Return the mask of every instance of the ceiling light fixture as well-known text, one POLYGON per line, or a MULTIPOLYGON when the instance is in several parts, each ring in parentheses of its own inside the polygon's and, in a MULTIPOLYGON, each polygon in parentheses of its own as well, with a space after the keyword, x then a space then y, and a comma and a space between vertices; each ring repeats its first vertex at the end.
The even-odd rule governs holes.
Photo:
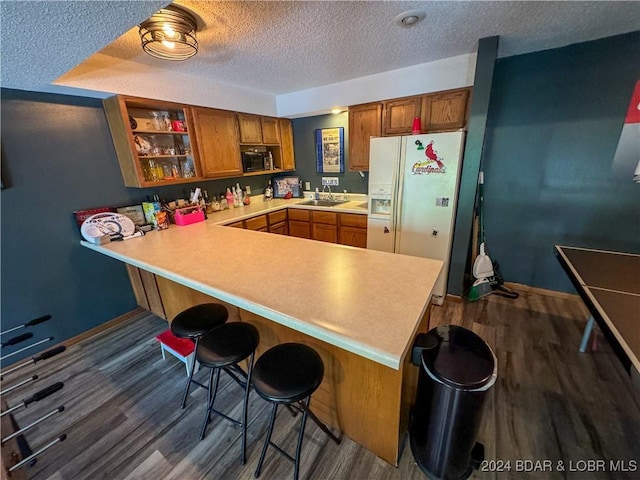
POLYGON ((409 28, 414 26, 420 22, 426 17, 426 13, 421 10, 412 10, 399 14, 395 19, 395 23, 405 28, 409 28))
POLYGON ((337 115, 338 114, 342 113, 342 110, 339 108, 334 108, 331 110, 331 114, 337 115))
POLYGON ((195 18, 187 11, 174 5, 169 5, 154 14, 138 26, 143 50, 148 54, 157 58, 169 60, 185 60, 195 55, 198 50, 198 43, 196 37, 197 24, 195 18))

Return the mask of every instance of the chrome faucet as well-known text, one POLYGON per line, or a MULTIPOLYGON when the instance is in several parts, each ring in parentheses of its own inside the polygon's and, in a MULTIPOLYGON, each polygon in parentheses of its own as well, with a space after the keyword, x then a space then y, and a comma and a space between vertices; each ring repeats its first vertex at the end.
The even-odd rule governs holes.
POLYGON ((325 198, 330 201, 334 200, 333 199, 333 196, 331 192, 330 186, 328 185, 324 185, 322 190, 322 194, 326 193, 325 192, 325 188, 328 188, 329 194, 328 192, 328 197, 325 198))

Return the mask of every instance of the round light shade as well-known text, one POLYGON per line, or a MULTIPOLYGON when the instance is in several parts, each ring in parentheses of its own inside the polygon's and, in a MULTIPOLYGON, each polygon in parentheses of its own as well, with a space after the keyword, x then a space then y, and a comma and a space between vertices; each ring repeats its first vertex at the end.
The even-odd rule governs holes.
POLYGON ((169 60, 185 60, 195 55, 198 50, 196 35, 197 26, 195 18, 188 12, 174 5, 168 5, 140 24, 139 29, 142 47, 145 52, 154 57, 169 60))

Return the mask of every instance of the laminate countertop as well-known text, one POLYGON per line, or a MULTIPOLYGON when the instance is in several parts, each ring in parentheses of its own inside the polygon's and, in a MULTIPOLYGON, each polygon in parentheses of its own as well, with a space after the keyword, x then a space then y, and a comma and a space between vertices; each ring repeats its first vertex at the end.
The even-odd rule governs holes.
MULTIPOLYGON (((224 220, 213 213, 207 221, 182 227, 173 225, 167 230, 150 232, 143 237, 100 245, 82 241, 84 247, 148 271, 394 369, 399 369, 424 314, 429 306, 432 290, 443 265, 442 261, 383 252, 267 233, 221 226, 224 220)), ((244 218, 260 213, 257 202, 242 209, 244 218)), ((272 200, 265 211, 281 209, 283 200, 272 200)))

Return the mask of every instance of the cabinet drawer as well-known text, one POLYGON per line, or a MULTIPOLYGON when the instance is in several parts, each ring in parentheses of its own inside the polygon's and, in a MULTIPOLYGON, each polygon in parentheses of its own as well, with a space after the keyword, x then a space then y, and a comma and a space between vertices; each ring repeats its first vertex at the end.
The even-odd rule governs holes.
POLYGON ((367 215, 361 214, 355 214, 341 213, 340 216, 340 224, 343 226, 347 226, 359 228, 367 228, 367 215))
POLYGON ((284 209, 279 211, 270 213, 266 216, 268 216, 268 221, 269 225, 273 225, 277 223, 282 222, 287 220, 287 211, 288 210, 284 209))
POLYGON ((261 215, 256 217, 250 218, 245 220, 245 228, 251 230, 256 230, 267 229, 267 220, 266 215, 261 215))
POLYGON ((310 211, 308 210, 296 209, 289 209, 288 214, 289 220, 308 221, 310 220, 310 211))
POLYGON ((312 211, 311 216, 313 223, 320 223, 332 225, 337 225, 337 214, 333 212, 317 211, 312 211))

